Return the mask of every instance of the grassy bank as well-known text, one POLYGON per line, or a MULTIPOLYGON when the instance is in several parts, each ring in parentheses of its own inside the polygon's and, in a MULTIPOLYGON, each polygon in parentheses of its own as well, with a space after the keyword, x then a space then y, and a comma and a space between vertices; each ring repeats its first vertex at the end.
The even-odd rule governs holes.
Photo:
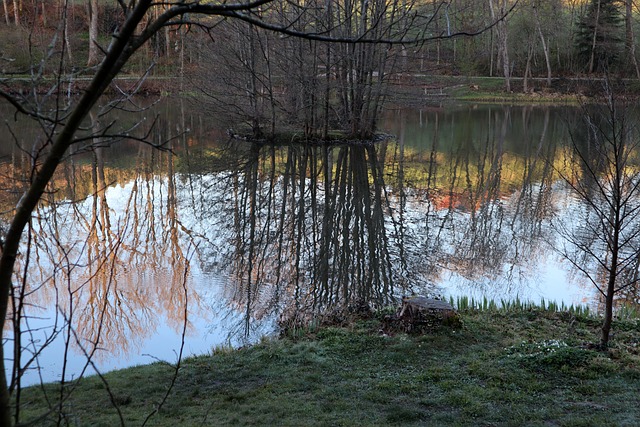
MULTIPOLYGON (((597 341, 600 319, 583 315, 528 308, 511 310, 463 310, 461 328, 439 326, 420 334, 410 335, 387 329, 383 314, 346 321, 342 325, 297 331, 294 337, 269 341, 239 350, 217 350, 214 354, 185 360, 168 399, 147 423, 154 426, 231 425, 334 425, 357 426, 392 425, 637 425, 640 421, 640 323, 636 320, 617 321, 612 348, 607 352, 592 351, 587 343, 597 341)), ((125 425, 140 425, 157 406, 172 379, 173 369, 161 363, 106 374, 111 395, 97 377, 85 378, 62 407, 69 425, 120 425, 120 414, 125 425)), ((48 410, 41 390, 36 388, 25 391, 23 412, 29 419, 48 410)), ((53 386, 44 388, 51 393, 53 386)))
MULTIPOLYGON (((449 95, 456 100, 493 103, 528 104, 549 103, 553 104, 562 103, 577 103, 581 96, 591 96, 596 93, 598 82, 590 80, 568 79, 554 79, 549 87, 544 79, 534 79, 529 82, 529 90, 524 93, 523 78, 511 78, 511 92, 506 92, 504 78, 494 77, 459 77, 451 82, 449 95)), ((445 79, 440 84, 447 84, 445 79)))
MULTIPOLYGON (((438 102, 444 102, 452 100, 479 103, 501 103, 519 105, 542 104, 577 104, 598 95, 602 95, 602 78, 573 78, 557 77, 552 79, 550 86, 545 79, 537 78, 528 80, 528 90, 524 92, 524 79, 517 77, 511 78, 511 91, 506 92, 504 78, 496 77, 429 75, 416 74, 409 76, 405 75, 397 84, 392 84, 393 89, 389 98, 391 104, 420 104, 438 102)), ((638 99, 640 95, 640 86, 636 79, 617 79, 611 82, 616 94, 622 94, 631 99, 638 99)))

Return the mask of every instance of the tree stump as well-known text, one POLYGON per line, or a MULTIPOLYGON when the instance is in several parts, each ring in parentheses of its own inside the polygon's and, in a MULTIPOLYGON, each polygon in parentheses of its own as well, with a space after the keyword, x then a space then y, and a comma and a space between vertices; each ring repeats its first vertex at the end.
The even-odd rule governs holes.
POLYGON ((397 317, 406 332, 414 332, 433 328, 440 325, 456 327, 461 327, 462 323, 459 315, 450 303, 445 301, 429 298, 422 296, 409 296, 403 298, 401 307, 397 317))

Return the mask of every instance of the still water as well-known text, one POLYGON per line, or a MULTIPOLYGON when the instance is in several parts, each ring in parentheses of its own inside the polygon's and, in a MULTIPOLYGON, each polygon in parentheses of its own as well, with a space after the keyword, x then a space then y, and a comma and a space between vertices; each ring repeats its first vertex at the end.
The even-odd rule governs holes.
MULTIPOLYGON (((501 299, 541 300, 598 306, 596 291, 553 250, 560 239, 552 221, 567 221, 576 202, 555 172, 564 158, 570 127, 580 119, 577 107, 522 107, 470 105, 389 110, 380 126, 391 137, 373 145, 265 146, 227 138, 225 127, 177 102, 169 100, 144 113, 158 117, 139 126, 155 142, 169 141, 164 152, 134 141, 102 142, 88 150, 77 148, 60 169, 44 203, 37 210, 20 260, 28 297, 23 323, 32 331, 21 338, 24 349, 21 365, 30 364, 23 383, 77 378, 83 371, 90 373, 161 360, 173 362, 180 355, 203 354, 220 345, 241 346, 275 330, 278 319, 315 312, 338 305, 366 301, 375 306, 385 306, 412 292, 432 295, 485 297, 501 299)), ((5 193, 0 198, 3 213, 14 207, 34 150, 20 150, 7 137, 0 145, 5 193)), ((135 120, 125 114, 120 120, 135 120)))

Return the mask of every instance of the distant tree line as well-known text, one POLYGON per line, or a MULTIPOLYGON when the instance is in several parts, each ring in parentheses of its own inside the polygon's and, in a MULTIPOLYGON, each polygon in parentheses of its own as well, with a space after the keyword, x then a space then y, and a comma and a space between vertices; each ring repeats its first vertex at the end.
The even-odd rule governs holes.
MULTIPOLYGON (((305 12, 294 25, 296 30, 308 28, 326 35, 346 35, 350 32, 359 32, 369 38, 374 35, 367 31, 385 32, 402 31, 407 40, 426 30, 401 20, 409 16, 406 9, 410 8, 429 19, 428 35, 437 36, 474 30, 498 21, 490 30, 478 37, 443 40, 422 45, 396 49, 402 58, 403 71, 493 76, 498 75, 521 76, 571 76, 603 72, 603 66, 629 76, 638 76, 635 54, 638 11, 632 0, 519 0, 459 0, 445 4, 438 1, 398 2, 393 0, 361 1, 314 1, 314 13, 305 12), (352 18, 339 29, 331 28, 334 21, 351 14, 352 18), (513 11, 503 20, 498 19, 514 6, 513 11), (386 20, 386 26, 381 25, 380 19, 386 20)), ((100 40, 108 40, 121 18, 122 11, 117 2, 87 0, 65 7, 63 1, 27 0, 3 0, 3 17, 0 21, 0 30, 11 39, 16 37, 16 27, 42 36, 63 26, 67 29, 72 52, 77 49, 77 65, 88 58, 100 40)), ((180 49, 184 49, 189 64, 196 63, 203 58, 199 54, 200 45, 193 36, 183 47, 180 40, 184 33, 175 28, 157 33, 146 54, 174 67, 178 65, 180 49)), ((271 16, 281 14, 283 19, 292 19, 307 3, 288 2, 267 8, 262 12, 271 16)), ((233 31, 238 41, 247 36, 247 29, 237 25, 223 25, 226 37, 232 37, 233 31)), ((2 49, 3 59, 15 59, 26 40, 21 45, 5 45, 2 49)), ((30 42, 37 48, 39 40, 44 43, 47 39, 35 37, 30 42)), ((214 43, 220 53, 226 53, 224 43, 214 43)), ((208 38, 207 34, 200 32, 200 40, 208 38)), ((273 49, 282 47, 274 44, 273 49)))
MULTIPOLYGON (((546 0, 461 0, 445 3, 439 1, 359 0, 312 0, 308 2, 277 2, 253 11, 247 18, 279 23, 294 32, 313 34, 315 39, 298 38, 234 20, 186 17, 184 26, 163 27, 128 64, 125 72, 144 73, 151 59, 155 64, 153 74, 191 77, 190 83, 215 104, 245 123, 253 137, 271 136, 276 132, 276 126, 293 125, 306 136, 327 137, 331 129, 341 128, 354 137, 369 137, 375 130, 379 111, 389 92, 390 83, 407 83, 412 76, 427 74, 498 76, 505 78, 505 90, 512 91, 512 77, 522 78, 523 83, 517 90, 532 91, 532 78, 541 78, 548 87, 555 77, 586 77, 611 72, 627 77, 640 77, 635 52, 635 30, 638 13, 631 0, 546 0), (395 40, 395 44, 373 43, 324 43, 322 38, 341 39, 395 40), (398 40, 426 40, 421 44, 397 44, 398 40), (453 34, 469 34, 475 37, 447 37, 453 34)), ((27 73, 38 58, 51 59, 50 34, 62 28, 66 67, 77 70, 100 63, 101 53, 122 18, 119 3, 88 0, 65 8, 63 3, 32 0, 3 0, 4 19, 0 24, 4 41, 0 65, 4 73, 27 73)), ((162 14, 162 7, 155 7, 153 13, 162 14)))

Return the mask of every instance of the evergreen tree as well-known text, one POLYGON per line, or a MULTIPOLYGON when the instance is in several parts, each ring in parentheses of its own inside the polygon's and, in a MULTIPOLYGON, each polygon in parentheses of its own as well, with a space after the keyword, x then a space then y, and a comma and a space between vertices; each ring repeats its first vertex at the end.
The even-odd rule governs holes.
POLYGON ((623 44, 622 30, 623 18, 616 0, 592 0, 585 15, 578 24, 577 33, 575 38, 578 57, 580 62, 589 73, 603 70, 615 66, 620 55, 623 44))

